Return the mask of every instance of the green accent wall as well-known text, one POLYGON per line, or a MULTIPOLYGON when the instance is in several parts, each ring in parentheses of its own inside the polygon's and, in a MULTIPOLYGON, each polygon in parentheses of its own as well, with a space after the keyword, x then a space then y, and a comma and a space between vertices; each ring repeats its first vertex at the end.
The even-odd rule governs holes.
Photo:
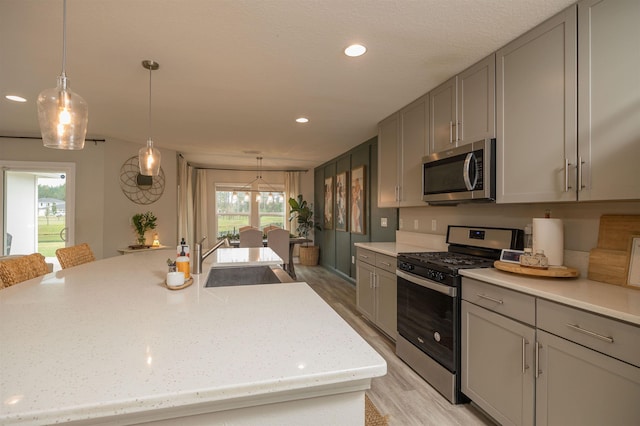
MULTIPOLYGON (((347 171, 347 182, 350 183, 350 171, 361 166, 365 166, 365 208, 363 214, 365 222, 365 232, 361 234, 357 233, 351 233, 348 227, 346 232, 335 230, 335 206, 333 207, 332 229, 327 229, 323 227, 322 231, 316 231, 316 242, 320 247, 320 264, 353 281, 356 276, 355 264, 351 262, 355 257, 355 242, 384 242, 395 241, 395 232, 398 228, 398 208, 387 208, 381 209, 377 207, 377 136, 314 169, 314 202, 316 219, 322 224, 324 220, 325 194, 325 179, 331 177, 333 185, 333 203, 335 204, 335 191, 336 175, 347 171), (387 227, 381 227, 381 218, 387 218, 387 227)), ((350 191, 346 191, 349 193, 348 214, 351 214, 350 197, 350 191)))

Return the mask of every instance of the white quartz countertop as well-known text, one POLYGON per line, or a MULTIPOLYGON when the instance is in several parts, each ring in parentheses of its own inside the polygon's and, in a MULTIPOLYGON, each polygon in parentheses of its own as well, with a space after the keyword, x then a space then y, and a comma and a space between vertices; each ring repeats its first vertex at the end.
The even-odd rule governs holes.
POLYGON ((269 247, 261 247, 257 248, 219 248, 212 254, 213 260, 213 267, 230 266, 242 266, 250 264, 255 266, 258 265, 278 265, 283 263, 282 259, 269 247))
MULTIPOLYGON (((102 421, 113 423, 139 422, 200 412, 221 410, 322 394, 328 387, 348 390, 368 388, 371 378, 386 374, 386 364, 383 358, 368 344, 305 283, 203 288, 207 274, 194 275, 194 285, 176 292, 165 288, 166 251, 150 251, 110 258, 49 274, 0 291, 0 424, 46 424, 68 421, 102 421)), ((204 270, 209 270, 212 260, 206 259, 204 270)))
POLYGON ((544 278, 521 275, 498 270, 493 268, 484 269, 464 269, 460 270, 461 275, 560 303, 631 323, 640 326, 640 291, 590 280, 585 278, 544 278))
POLYGON ((392 242, 357 242, 353 244, 358 247, 391 256, 396 257, 398 253, 411 252, 442 251, 437 249, 431 249, 419 246, 408 244, 392 242))

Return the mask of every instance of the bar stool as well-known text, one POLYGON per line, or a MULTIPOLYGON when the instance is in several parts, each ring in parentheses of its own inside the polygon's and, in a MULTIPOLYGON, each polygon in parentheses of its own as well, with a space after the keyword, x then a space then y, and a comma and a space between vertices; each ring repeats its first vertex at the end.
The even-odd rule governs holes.
POLYGON ((35 253, 28 255, 15 257, 0 261, 0 289, 8 287, 24 281, 44 275, 50 272, 43 255, 39 253, 35 253))
POLYGON ((55 253, 59 261, 62 268, 64 269, 90 262, 95 261, 95 258, 91 249, 87 243, 84 243, 74 246, 57 249, 55 253))

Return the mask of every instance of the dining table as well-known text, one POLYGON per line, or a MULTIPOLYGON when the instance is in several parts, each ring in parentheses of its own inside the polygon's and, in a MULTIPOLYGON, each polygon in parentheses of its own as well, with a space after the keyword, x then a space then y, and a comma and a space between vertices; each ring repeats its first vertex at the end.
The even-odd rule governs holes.
MULTIPOLYGON (((287 273, 295 280, 297 278, 295 273, 295 269, 293 255, 294 249, 297 244, 302 244, 312 242, 312 240, 307 238, 301 237, 290 237, 289 242, 289 261, 287 265, 285 265, 287 273)), ((229 241, 229 242, 232 247, 240 247, 240 239, 233 239, 229 241)), ((267 247, 267 240, 266 237, 263 241, 263 245, 267 247)))

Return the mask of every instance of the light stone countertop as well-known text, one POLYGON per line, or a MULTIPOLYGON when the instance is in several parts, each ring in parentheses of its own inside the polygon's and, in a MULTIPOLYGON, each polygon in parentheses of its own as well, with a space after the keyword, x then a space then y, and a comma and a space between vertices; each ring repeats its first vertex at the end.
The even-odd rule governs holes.
POLYGON ((234 266, 242 266, 247 264, 258 265, 278 265, 283 263, 282 259, 269 247, 257 247, 255 248, 219 248, 211 255, 213 258, 213 267, 234 266))
POLYGON ((422 247, 414 245, 392 242, 358 242, 354 244, 355 246, 390 256, 396 257, 398 253, 409 252, 441 251, 436 249, 429 249, 422 247))
MULTIPOLYGON (((167 254, 161 250, 108 258, 50 274, 0 290, 0 424, 45 424, 68 421, 138 422, 189 414, 202 410, 214 411, 303 398, 369 387, 371 378, 384 375, 387 371, 384 359, 369 345, 305 283, 205 288, 206 274, 194 275, 194 284, 182 290, 172 291, 164 287, 167 254)), ((203 269, 208 271, 212 262, 208 258, 203 269)))
POLYGON ((586 278, 545 278, 528 276, 502 271, 492 268, 484 269, 464 269, 460 271, 461 275, 552 301, 631 323, 640 326, 640 291, 609 284, 593 281, 586 278))

